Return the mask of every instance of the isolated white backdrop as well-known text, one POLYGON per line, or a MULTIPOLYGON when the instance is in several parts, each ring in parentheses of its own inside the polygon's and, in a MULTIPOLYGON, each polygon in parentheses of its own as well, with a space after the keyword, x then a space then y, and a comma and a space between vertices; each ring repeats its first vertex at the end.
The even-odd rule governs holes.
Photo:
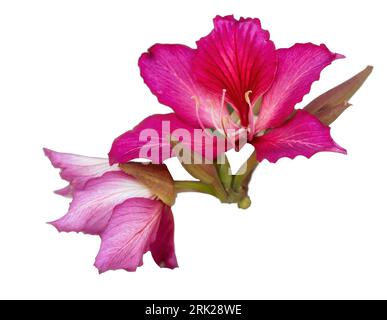
MULTIPOLYGON (((125 298, 129 299, 210 298, 387 298, 386 121, 386 45, 384 32, 387 28, 383 1, 148 1, 16 1, 0 1, 0 131, 1 135, 0 180, 0 298, 125 298), (114 138, 151 113, 167 113, 169 109, 158 104, 140 78, 137 61, 141 53, 156 42, 194 45, 194 41, 210 32, 213 16, 230 14, 259 17, 278 47, 287 47, 296 42, 326 43, 330 49, 346 55, 347 59, 336 62, 324 71, 320 82, 313 86, 311 94, 302 104, 371 64, 376 68, 364 88, 352 99, 355 106, 334 123, 332 133, 337 142, 348 149, 349 155, 319 154, 311 159, 281 160, 275 165, 264 162, 258 169, 251 186, 252 208, 243 212, 231 205, 222 205, 212 198, 194 194, 179 195, 174 211, 176 226, 176 247, 180 268, 174 271, 159 269, 147 254, 144 266, 135 273, 120 271, 98 275, 93 263, 100 244, 97 237, 73 234, 60 234, 45 222, 58 218, 66 212, 68 201, 53 194, 52 190, 65 185, 43 155, 43 145, 55 150, 104 157, 114 138)), ((167 161, 176 177, 184 176, 178 162, 167 161)), ((246 149, 231 156, 235 167, 250 150, 246 149)))

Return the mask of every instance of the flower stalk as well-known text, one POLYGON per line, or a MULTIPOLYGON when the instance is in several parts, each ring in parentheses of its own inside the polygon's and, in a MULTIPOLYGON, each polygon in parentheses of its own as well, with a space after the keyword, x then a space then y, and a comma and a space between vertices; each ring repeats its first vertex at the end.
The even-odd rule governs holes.
POLYGON ((194 192, 208 194, 217 197, 214 189, 212 186, 199 181, 175 181, 175 189, 177 193, 179 193, 194 192))
POLYGON ((176 193, 193 192, 208 194, 217 198, 223 203, 233 204, 233 203, 237 204, 240 209, 248 209, 251 205, 251 201, 248 195, 248 185, 251 179, 253 173, 259 164, 256 158, 255 151, 233 176, 230 165, 226 155, 224 155, 223 163, 219 164, 188 164, 182 164, 185 169, 195 178, 199 179, 199 181, 175 181, 175 187, 176 193), (211 177, 207 174, 211 172, 211 177))

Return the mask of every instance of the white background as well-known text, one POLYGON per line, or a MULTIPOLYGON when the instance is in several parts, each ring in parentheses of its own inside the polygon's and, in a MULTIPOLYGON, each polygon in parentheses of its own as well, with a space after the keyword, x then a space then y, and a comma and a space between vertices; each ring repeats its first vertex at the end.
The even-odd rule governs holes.
MULTIPOLYGON (((168 298, 264 298, 387 298, 386 122, 387 118, 386 95, 386 26, 384 1, 140 1, 0 1, 0 132, 1 136, 0 179, 0 298, 124 298, 129 299, 168 298), (210 197, 193 194, 179 195, 174 211, 176 224, 176 249, 180 268, 174 271, 159 269, 147 254, 144 266, 135 273, 120 271, 99 275, 93 264, 100 238, 74 234, 61 234, 45 223, 65 214, 69 201, 53 194, 52 190, 65 185, 43 155, 42 146, 56 150, 103 157, 108 151, 112 140, 151 113, 168 113, 168 108, 158 104, 140 78, 137 62, 139 55, 154 43, 182 43, 194 46, 194 41, 211 31, 213 16, 231 14, 259 17, 278 47, 287 47, 296 42, 326 43, 330 49, 346 55, 347 59, 338 61, 324 71, 322 78, 302 104, 371 64, 375 66, 373 75, 352 101, 356 105, 333 124, 332 132, 335 140, 349 151, 348 156, 336 154, 319 154, 311 159, 281 160, 275 165, 264 162, 259 168, 251 185, 252 208, 242 212, 232 205, 222 205, 210 197)), ((176 161, 167 161, 176 177, 185 176, 176 161)), ((247 149, 231 158, 236 167, 248 153, 247 149)))

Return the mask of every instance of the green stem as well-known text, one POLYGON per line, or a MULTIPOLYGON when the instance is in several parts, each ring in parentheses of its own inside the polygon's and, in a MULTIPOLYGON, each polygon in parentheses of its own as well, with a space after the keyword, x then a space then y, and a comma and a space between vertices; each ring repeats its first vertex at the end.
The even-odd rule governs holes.
POLYGON ((212 186, 206 184, 199 181, 175 181, 175 188, 177 193, 190 192, 197 192, 212 195, 212 196, 217 197, 214 189, 212 186))
POLYGON ((233 177, 231 171, 230 164, 229 162, 226 154, 224 154, 220 157, 223 157, 223 159, 218 158, 218 160, 224 160, 222 161, 216 165, 220 181, 221 181, 226 192, 229 192, 231 188, 232 184, 233 177))
POLYGON ((189 192, 197 192, 211 195, 217 198, 223 203, 236 203, 240 209, 246 209, 250 207, 251 201, 248 195, 248 185, 252 175, 259 163, 256 159, 256 153, 254 152, 242 167, 238 171, 236 175, 230 174, 230 166, 226 157, 224 164, 186 164, 182 163, 183 166, 192 176, 201 181, 176 181, 174 182, 176 193, 189 192))

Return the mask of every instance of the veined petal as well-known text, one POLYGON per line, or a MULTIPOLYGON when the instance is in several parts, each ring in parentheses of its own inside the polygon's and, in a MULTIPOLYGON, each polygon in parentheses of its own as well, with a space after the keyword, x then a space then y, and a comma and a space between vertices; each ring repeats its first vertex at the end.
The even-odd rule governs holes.
POLYGON ((75 190, 81 190, 90 179, 101 176, 108 171, 120 171, 119 167, 116 165, 110 166, 107 158, 102 158, 90 157, 67 153, 56 152, 50 149, 44 148, 44 152, 51 162, 54 167, 60 169, 60 174, 62 178, 70 183, 70 185, 55 192, 64 196, 70 196, 75 190))
POLYGON ((214 20, 214 30, 207 36, 201 39, 197 43, 197 54, 193 61, 193 71, 199 83, 214 95, 220 95, 225 88, 226 92, 226 99, 230 103, 238 110, 242 125, 246 126, 248 122, 249 107, 245 97, 247 93, 251 91, 250 99, 253 102, 267 91, 270 87, 273 81, 275 74, 277 62, 277 56, 274 44, 269 39, 269 33, 261 28, 261 22, 257 19, 243 18, 238 21, 231 16, 223 17, 217 16, 214 20))
MULTIPOLYGON (((195 127, 200 128, 202 122, 206 128, 213 128, 213 116, 217 117, 216 114, 211 115, 211 106, 208 100, 212 101, 199 87, 192 77, 192 60, 195 54, 195 50, 183 45, 160 44, 156 44, 149 49, 147 53, 143 53, 139 60, 139 65, 142 78, 154 95, 158 98, 159 102, 170 107, 174 110, 178 117, 195 127), (195 109, 200 106, 200 120, 195 109)), ((219 97, 222 92, 218 92, 219 97)))
POLYGON ((257 160, 261 161, 266 158, 269 162, 275 163, 279 159, 285 157, 293 159, 297 156, 302 155, 308 158, 319 152, 328 151, 346 154, 346 150, 335 143, 330 134, 330 128, 321 123, 316 117, 311 115, 305 111, 299 110, 293 118, 280 127, 272 130, 263 136, 255 138, 253 142, 257 155, 257 160))
POLYGON ((112 214, 114 207, 122 203, 128 198, 139 197, 150 198, 154 196, 145 186, 123 172, 106 172, 103 176, 89 180, 82 190, 76 190, 73 195, 73 200, 70 205, 68 213, 58 220, 50 223, 60 231, 67 232, 82 232, 88 234, 99 234, 104 230, 112 214))
POLYGON ((160 164, 165 160, 173 156, 172 152, 173 146, 171 143, 172 138, 182 142, 182 143, 188 150, 192 150, 208 159, 214 159, 219 152, 224 152, 221 147, 226 143, 222 137, 215 137, 211 139, 204 134, 201 129, 195 129, 181 120, 174 114, 165 114, 163 115, 153 115, 145 119, 133 129, 116 138, 109 153, 110 163, 125 163, 133 159, 140 158, 145 158, 149 159, 155 164, 160 164))
POLYGON ((309 43, 305 44, 297 44, 290 48, 278 50, 278 68, 276 76, 272 86, 268 92, 264 95, 258 119, 256 125, 256 132, 270 128, 274 128, 282 124, 292 113, 296 104, 302 101, 303 97, 309 92, 314 81, 319 80, 321 71, 335 60, 339 58, 343 58, 343 56, 330 52, 324 44, 319 46, 309 43))
MULTIPOLYGON (((122 205, 116 207, 107 227, 101 235, 101 247, 96 259, 95 265, 99 270, 100 273, 110 270, 124 269, 128 271, 135 271, 138 266, 142 265, 142 257, 147 251, 151 250, 152 244, 156 241, 163 241, 156 245, 162 247, 165 241, 170 241, 169 236, 173 237, 173 225, 166 228, 172 228, 172 232, 168 230, 168 238, 165 239, 158 237, 158 231, 165 214, 164 207, 161 201, 139 198, 126 200, 122 205)), ((173 248, 170 248, 168 242, 166 242, 166 255, 163 253, 160 263, 166 259, 166 263, 175 263, 173 248)), ((171 221, 166 222, 171 224, 171 221)))
POLYGON ((155 241, 151 244, 150 249, 154 260, 160 267, 164 267, 172 269, 178 267, 178 265, 175 253, 174 236, 174 221, 172 211, 170 206, 164 206, 164 211, 163 211, 158 231, 156 237, 155 241))
MULTIPOLYGON (((64 197, 71 197, 73 193, 73 188, 71 184, 70 184, 65 187, 54 191, 55 193, 64 197)), ((79 189, 81 189, 80 187, 79 189)))

